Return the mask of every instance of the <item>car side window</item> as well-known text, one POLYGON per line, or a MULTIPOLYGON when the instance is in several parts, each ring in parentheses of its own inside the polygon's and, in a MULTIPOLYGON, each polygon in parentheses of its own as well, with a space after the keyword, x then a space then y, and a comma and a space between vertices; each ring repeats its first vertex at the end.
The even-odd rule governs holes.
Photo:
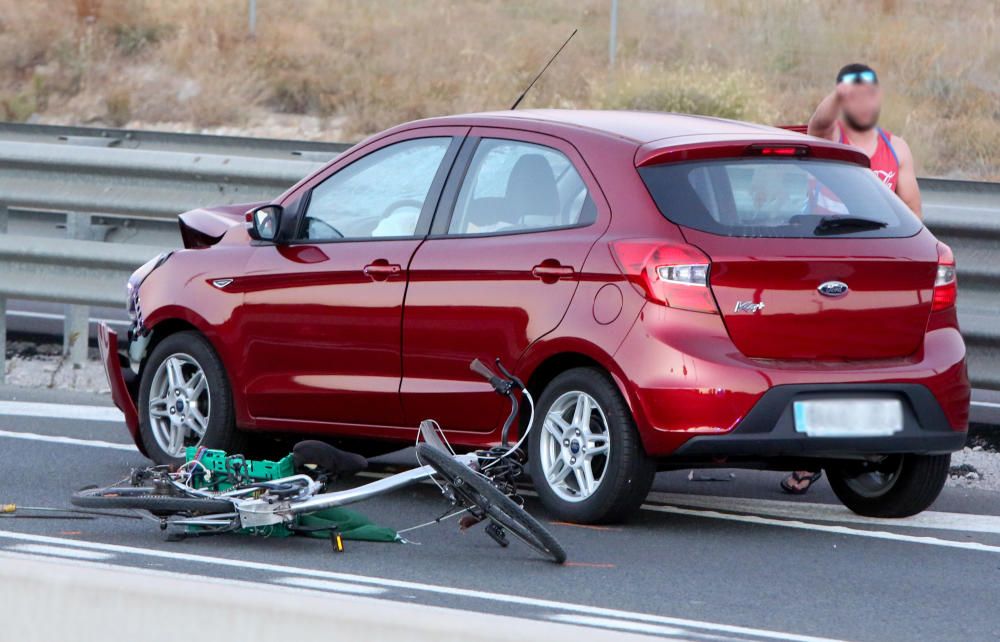
POLYGON ((553 148, 525 142, 484 138, 478 145, 458 196, 449 228, 450 235, 492 234, 567 227, 590 223, 596 218, 596 208, 581 177, 567 157, 553 148))
POLYGON ((386 146, 363 157, 338 171, 313 189, 305 214, 299 238, 309 240, 367 239, 381 237, 402 237, 414 235, 424 202, 452 139, 448 136, 410 140, 386 146))

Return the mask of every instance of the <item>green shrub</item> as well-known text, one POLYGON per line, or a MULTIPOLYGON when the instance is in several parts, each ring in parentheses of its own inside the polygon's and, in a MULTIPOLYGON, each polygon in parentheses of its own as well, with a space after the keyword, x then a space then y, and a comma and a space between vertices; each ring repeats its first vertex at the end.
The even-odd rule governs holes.
POLYGON ((694 114, 741 120, 770 123, 775 119, 775 110, 771 98, 762 91, 764 83, 745 70, 722 70, 706 65, 667 68, 635 68, 619 73, 605 92, 595 90, 596 101, 604 108, 694 114))

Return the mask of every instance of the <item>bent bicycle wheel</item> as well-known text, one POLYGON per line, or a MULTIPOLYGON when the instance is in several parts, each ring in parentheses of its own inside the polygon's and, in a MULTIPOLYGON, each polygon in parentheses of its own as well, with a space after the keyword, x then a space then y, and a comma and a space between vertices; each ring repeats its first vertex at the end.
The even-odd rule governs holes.
POLYGON ((234 508, 231 502, 219 499, 157 494, 153 487, 124 487, 106 487, 84 488, 72 494, 71 501, 73 505, 86 508, 129 509, 145 510, 158 515, 166 515, 180 513, 200 513, 209 514, 234 512, 234 508))
POLYGON ((433 467, 451 486, 461 499, 480 508, 493 520, 532 548, 560 564, 566 561, 566 553, 556 539, 534 518, 494 486, 485 478, 439 450, 425 444, 419 444, 417 448, 417 454, 420 460, 433 467))

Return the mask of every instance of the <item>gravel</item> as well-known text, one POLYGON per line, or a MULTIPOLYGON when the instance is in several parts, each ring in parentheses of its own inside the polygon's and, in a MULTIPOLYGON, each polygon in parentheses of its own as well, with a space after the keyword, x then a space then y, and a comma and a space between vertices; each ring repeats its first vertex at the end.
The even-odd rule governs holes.
POLYGON ((96 351, 91 350, 90 358, 80 367, 75 367, 61 355, 62 346, 54 344, 39 344, 23 341, 9 341, 7 345, 7 358, 5 366, 6 384, 25 387, 70 390, 106 394, 110 392, 102 365, 97 358, 96 351))
POLYGON ((952 454, 952 461, 951 474, 947 482, 947 486, 967 488, 975 488, 985 490, 1000 491, 1000 453, 985 448, 977 445, 952 454))

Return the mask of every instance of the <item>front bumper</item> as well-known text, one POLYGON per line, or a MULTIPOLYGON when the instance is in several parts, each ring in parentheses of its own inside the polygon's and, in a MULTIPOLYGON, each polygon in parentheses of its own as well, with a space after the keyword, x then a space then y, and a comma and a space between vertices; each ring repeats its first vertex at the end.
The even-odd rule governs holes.
POLYGON ((131 369, 128 358, 119 353, 117 333, 111 330, 106 323, 100 323, 98 327, 98 340, 101 358, 109 384, 112 400, 124 415, 126 425, 134 442, 141 453, 147 455, 139 433, 139 420, 134 396, 135 384, 135 375, 131 369))
POLYGON ((839 458, 857 458, 869 455, 902 454, 944 454, 959 450, 965 446, 967 433, 952 428, 941 406, 928 388, 921 384, 847 384, 781 385, 766 392, 734 430, 724 434, 693 437, 675 451, 674 456, 699 459, 720 458, 778 458, 782 457, 839 458), (895 397, 903 403, 903 430, 891 436, 881 437, 811 437, 796 431, 792 414, 792 405, 795 400, 848 398, 855 399, 867 397, 876 398, 895 397))

